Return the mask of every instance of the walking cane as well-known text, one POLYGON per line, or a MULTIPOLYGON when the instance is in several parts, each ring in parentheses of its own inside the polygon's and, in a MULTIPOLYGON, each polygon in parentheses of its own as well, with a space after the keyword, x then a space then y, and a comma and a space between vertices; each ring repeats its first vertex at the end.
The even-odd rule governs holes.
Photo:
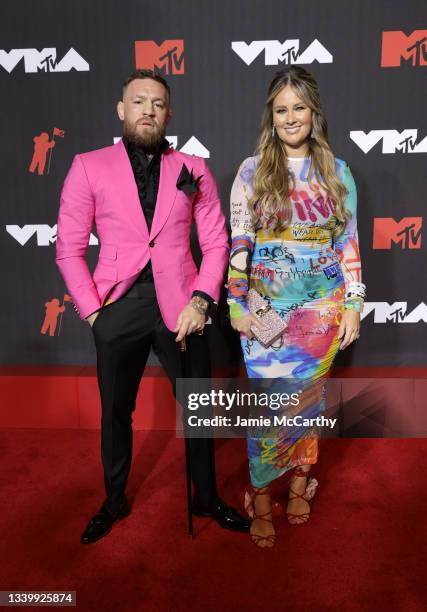
MULTIPOLYGON (((191 464, 190 441, 185 434, 185 426, 184 428, 185 457, 186 467, 186 481, 187 503, 188 525, 188 531, 190 538, 193 538, 193 518, 192 495, 192 473, 191 464)), ((191 367, 189 354, 187 350, 186 337, 185 337, 179 342, 179 346, 181 358, 182 374, 183 378, 191 378, 191 367)), ((182 408, 184 411, 184 406, 182 408)))

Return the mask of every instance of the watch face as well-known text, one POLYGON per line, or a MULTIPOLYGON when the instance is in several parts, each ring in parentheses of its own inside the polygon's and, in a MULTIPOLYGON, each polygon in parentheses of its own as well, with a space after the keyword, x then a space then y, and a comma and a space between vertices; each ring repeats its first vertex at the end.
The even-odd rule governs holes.
POLYGON ((192 297, 190 302, 197 311, 201 314, 205 314, 207 310, 208 306, 208 303, 204 299, 199 296, 195 296, 193 297, 192 297))

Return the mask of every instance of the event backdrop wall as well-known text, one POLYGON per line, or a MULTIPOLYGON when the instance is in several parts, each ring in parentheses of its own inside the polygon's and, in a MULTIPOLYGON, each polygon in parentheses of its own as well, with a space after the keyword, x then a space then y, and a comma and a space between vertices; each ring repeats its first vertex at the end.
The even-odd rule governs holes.
MULTIPOLYGON (((425 364, 427 308, 424 302, 427 282, 425 276, 424 211, 426 187, 427 133, 425 102, 427 67, 427 14, 425 0, 390 1, 278 0, 193 0, 146 2, 138 0, 1 1, 0 81, 2 92, 1 134, 3 139, 1 167, 2 330, 1 357, 2 364, 86 364, 95 362, 90 328, 77 317, 55 263, 55 235, 60 189, 74 154, 110 145, 122 132, 115 108, 122 80, 137 67, 156 67, 168 77, 172 90, 173 120, 168 129, 169 140, 179 149, 206 157, 219 184, 224 210, 228 217, 230 186, 240 161, 253 153, 267 86, 274 74, 290 62, 305 66, 318 79, 335 155, 348 161, 357 182, 359 201, 358 217, 364 279, 368 288, 362 335, 356 346, 339 356, 340 363, 375 365, 425 364)), ((239 356, 239 344, 224 317, 209 331, 216 362, 235 363, 239 356)), ((96 261, 96 228, 87 255, 91 266, 96 261)))

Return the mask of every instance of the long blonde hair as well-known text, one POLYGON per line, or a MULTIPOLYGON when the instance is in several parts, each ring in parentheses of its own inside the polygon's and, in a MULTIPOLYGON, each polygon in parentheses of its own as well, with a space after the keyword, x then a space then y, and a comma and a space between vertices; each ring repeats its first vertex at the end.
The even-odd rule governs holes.
POLYGON ((329 145, 327 123, 321 105, 318 86, 313 76, 301 66, 292 66, 278 73, 269 86, 268 95, 262 118, 256 153, 260 156, 253 178, 254 193, 249 202, 249 208, 253 223, 268 230, 281 231, 291 223, 292 209, 289 193, 292 188, 292 181, 289 173, 285 147, 275 131, 272 136, 273 116, 273 100, 289 84, 295 92, 312 111, 312 128, 308 143, 308 152, 310 159, 308 178, 309 184, 314 176, 319 184, 324 188, 335 204, 336 225, 333 231, 335 237, 342 232, 351 215, 344 207, 344 201, 347 191, 344 185, 337 176, 335 166, 335 158, 329 145))

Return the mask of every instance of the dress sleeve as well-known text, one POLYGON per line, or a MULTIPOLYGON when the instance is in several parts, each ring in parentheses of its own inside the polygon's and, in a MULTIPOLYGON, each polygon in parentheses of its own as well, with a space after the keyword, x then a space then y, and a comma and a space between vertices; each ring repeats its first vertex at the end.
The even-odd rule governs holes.
POLYGON ((246 297, 248 292, 249 272, 255 239, 255 233, 248 209, 248 202, 253 193, 252 180, 254 169, 254 158, 248 158, 241 165, 234 181, 231 192, 231 236, 232 240, 228 276, 228 303, 231 317, 236 318, 249 313, 246 303, 246 297))
MULTIPOLYGON (((344 232, 335 240, 335 249, 338 254, 341 268, 345 281, 346 296, 351 282, 361 282, 361 263, 359 247, 357 224, 357 192, 354 180, 348 164, 345 164, 343 172, 342 180, 347 190, 347 194, 344 203, 344 207, 351 213, 351 217, 347 223, 344 232)), ((351 298, 346 298, 344 304, 345 308, 352 308, 354 300, 351 298)))

